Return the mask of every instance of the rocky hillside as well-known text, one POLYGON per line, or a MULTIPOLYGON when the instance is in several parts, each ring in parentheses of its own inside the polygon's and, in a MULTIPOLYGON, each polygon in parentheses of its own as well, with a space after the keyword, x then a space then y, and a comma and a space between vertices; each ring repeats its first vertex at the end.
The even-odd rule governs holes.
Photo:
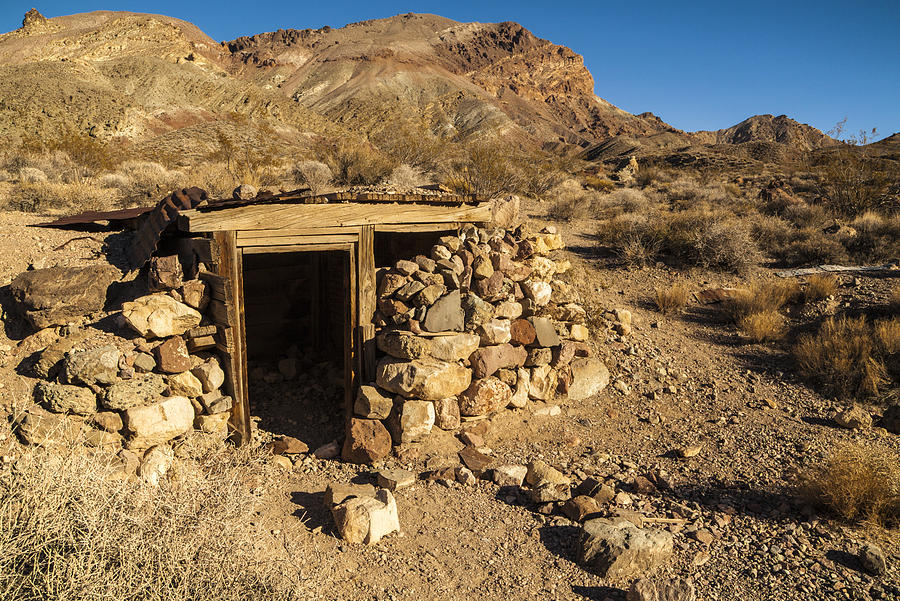
POLYGON ((261 86, 277 88, 301 104, 356 129, 372 131, 411 114, 435 131, 451 135, 468 135, 490 129, 531 138, 543 144, 565 143, 581 145, 621 134, 644 135, 673 129, 655 118, 631 115, 594 95, 594 82, 580 55, 567 48, 539 38, 517 23, 460 23, 433 15, 410 14, 352 24, 339 29, 285 30, 240 38, 224 44, 234 59, 236 74, 261 86))
POLYGON ((561 151, 585 150, 588 158, 610 159, 631 154, 670 153, 692 147, 760 143, 806 150, 828 143, 830 137, 786 117, 756 116, 726 130, 690 134, 676 130, 651 113, 631 115, 595 95, 593 78, 576 52, 537 37, 517 23, 461 23, 435 15, 410 14, 356 23, 337 29, 280 30, 218 43, 190 23, 166 16, 103 11, 46 19, 32 8, 19 29, 0 36, 0 133, 14 140, 27 136, 51 136, 70 126, 103 139, 124 138, 154 152, 195 156, 216 146, 216 131, 225 120, 302 146, 313 135, 376 134, 388 127, 426 128, 439 135, 455 138, 498 133, 515 142, 561 151))

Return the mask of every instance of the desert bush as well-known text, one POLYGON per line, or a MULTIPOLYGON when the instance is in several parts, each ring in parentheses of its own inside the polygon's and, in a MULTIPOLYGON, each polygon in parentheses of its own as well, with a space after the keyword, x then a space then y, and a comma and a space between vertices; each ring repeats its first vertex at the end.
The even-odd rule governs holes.
POLYGON ((44 171, 34 167, 24 167, 19 170, 19 181, 26 184, 43 183, 48 181, 48 178, 44 171))
POLYGON ((116 195, 114 191, 102 188, 90 182, 60 183, 53 182, 40 182, 36 183, 19 183, 12 186, 4 205, 6 209, 27 212, 45 212, 59 210, 75 210, 79 211, 108 209, 113 204, 116 195))
POLYGON ((853 318, 841 316, 826 319, 817 333, 800 335, 793 352, 798 369, 804 376, 819 384, 836 397, 844 399, 871 397, 878 394, 887 382, 887 373, 873 328, 864 317, 853 318))
POLYGON ((625 213, 646 213, 649 207, 650 202, 645 194, 639 190, 628 188, 613 191, 608 194, 597 199, 597 204, 604 209, 612 209, 615 211, 625 213))
POLYGON ((786 266, 798 266, 843 263, 850 259, 847 250, 841 242, 817 229, 796 230, 796 234, 781 245, 770 248, 770 253, 779 264, 786 266))
POLYGON ((492 139, 475 141, 466 145, 464 159, 456 165, 453 181, 458 182, 456 192, 471 194, 477 194, 490 198, 498 197, 504 193, 518 192, 523 186, 523 172, 517 167, 514 156, 507 142, 492 139))
POLYGON ((333 174, 335 182, 341 185, 366 185, 375 184, 386 178, 397 164, 394 159, 367 143, 349 139, 342 139, 335 142, 326 144, 319 148, 318 154, 329 167, 333 174))
MULTIPOLYGON (((848 217, 854 217, 869 210, 880 209, 896 210, 897 206, 897 199, 892 187, 898 176, 898 168, 895 162, 883 160, 873 156, 867 146, 869 138, 876 133, 873 129, 872 133, 862 132, 845 138, 842 144, 819 155, 816 167, 818 171, 821 193, 830 208, 834 213, 848 217)), ((833 137, 840 139, 843 126, 843 121, 833 131, 833 137)))
POLYGON ((768 342, 778 340, 783 337, 785 329, 785 321, 783 315, 775 310, 765 310, 760 312, 756 312, 741 316, 737 319, 736 324, 739 330, 750 340, 757 343, 768 342))
POLYGON ((755 281, 746 288, 739 290, 723 303, 722 308, 735 323, 754 314, 776 312, 788 304, 796 302, 801 297, 801 288, 797 281, 790 279, 768 281, 755 281))
POLYGON ((803 295, 805 302, 815 302, 837 294, 838 288, 838 277, 832 274, 817 274, 809 277, 803 295))
POLYGON ((391 173, 389 177, 385 179, 385 184, 399 192, 406 193, 410 192, 417 187, 427 182, 422 172, 419 168, 406 164, 399 164, 391 173))
MULTIPOLYGON (((259 131, 244 133, 225 126, 216 131, 217 148, 206 156, 208 161, 223 163, 231 178, 231 186, 246 183, 260 188, 277 185, 279 179, 280 161, 279 155, 280 149, 274 129, 259 126, 259 131)), ((244 118, 241 116, 233 116, 239 121, 244 118)))
POLYGON ((549 206, 547 214, 551 219, 562 221, 568 221, 572 219, 583 219, 591 216, 595 205, 596 190, 585 190, 575 178, 570 178, 558 184, 548 195, 551 198, 555 199, 549 206))
POLYGON ((109 460, 101 452, 87 452, 82 448, 59 452, 32 446, 21 455, 13 470, 0 475, 0 598, 10 601, 48 599, 128 599, 143 600, 180 599, 288 599, 291 586, 290 558, 250 525, 257 517, 259 499, 246 482, 265 477, 263 460, 243 451, 223 449, 207 455, 201 462, 179 460, 172 475, 155 486, 116 476, 109 460))
POLYGON ((900 285, 896 285, 892 288, 889 301, 889 305, 892 310, 896 312, 900 310, 900 285))
POLYGON ((789 221, 800 228, 821 228, 825 226, 830 219, 822 206, 803 203, 787 205, 781 214, 783 218, 789 221))
POLYGON ((635 182, 639 187, 644 188, 652 186, 656 184, 664 184, 671 183, 674 179, 673 175, 668 171, 654 165, 643 165, 635 175, 635 182))
POLYGON ((687 284, 681 281, 677 281, 668 287, 659 287, 655 289, 654 300, 658 310, 664 314, 670 314, 682 311, 689 301, 690 295, 690 290, 687 284))
POLYGON ((896 453, 882 447, 867 443, 863 444, 847 444, 836 449, 822 462, 801 473, 799 480, 799 488, 802 495, 813 502, 833 512, 841 518, 854 522, 863 521, 882 526, 896 526, 900 520, 900 458, 896 453))
POLYGON ((438 138, 422 123, 407 122, 393 125, 375 134, 372 139, 379 149, 391 157, 396 164, 403 164, 426 171, 436 171, 440 166, 459 152, 450 141, 438 138))
POLYGON ((585 175, 583 178, 584 186, 603 192, 612 192, 616 187, 615 183, 608 178, 595 175, 585 175))
POLYGON ((900 352, 900 317, 886 320, 880 320, 875 323, 875 332, 881 349, 888 355, 893 355, 900 352))
POLYGON ((303 183, 310 188, 312 194, 317 195, 323 193, 326 188, 332 181, 333 175, 330 169, 326 164, 316 161, 308 160, 297 163, 294 168, 294 175, 297 181, 303 183))
POLYGON ((189 169, 185 175, 185 181, 197 186, 207 191, 211 198, 223 198, 230 197, 231 193, 235 186, 231 175, 228 171, 224 163, 218 162, 204 162, 189 169))
POLYGON ((742 220, 734 218, 729 212, 702 207, 680 211, 637 213, 623 213, 601 223, 598 235, 600 242, 610 246, 630 262, 646 262, 663 259, 685 266, 693 266, 744 273, 759 261, 759 252, 751 237, 748 225, 742 220))
POLYGON ((667 193, 670 200, 675 201, 691 201, 700 197, 703 193, 703 188, 693 179, 683 177, 673 182, 667 189, 667 193))

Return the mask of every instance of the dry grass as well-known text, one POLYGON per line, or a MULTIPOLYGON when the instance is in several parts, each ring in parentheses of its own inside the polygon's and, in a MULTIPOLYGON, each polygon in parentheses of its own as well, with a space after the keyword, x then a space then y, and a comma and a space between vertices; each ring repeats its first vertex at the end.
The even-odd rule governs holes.
POLYGON ((293 585, 287 578, 298 571, 281 545, 249 524, 257 518, 258 497, 251 488, 253 481, 265 481, 263 461, 242 451, 217 451, 198 462, 179 460, 174 473, 155 487, 135 480, 111 477, 112 470, 103 455, 73 448, 63 453, 32 447, 20 457, 12 471, 0 472, 0 598, 10 601, 47 599, 86 600, 132 599, 137 600, 185 599, 209 600, 288 599, 293 585))
POLYGON ((825 320, 817 333, 800 336, 794 350, 794 355, 799 371, 805 376, 819 383, 838 398, 846 399, 876 396, 889 380, 882 357, 883 351, 871 325, 863 317, 853 318, 842 316, 825 320))
POLYGON ((894 452, 869 444, 853 444, 836 449, 824 462, 802 474, 800 481, 801 492, 812 501, 826 508, 846 520, 867 522, 880 526, 896 526, 900 520, 900 458, 894 452))
POLYGON ((891 355, 900 352, 900 318, 892 318, 894 319, 878 321, 875 325, 875 331, 880 347, 886 354, 891 355))
POLYGON ((898 285, 893 287, 892 292, 891 290, 890 305, 891 309, 895 311, 900 311, 900 285, 898 285))
POLYGON ((837 294, 838 290, 838 279, 836 275, 817 274, 810 276, 807 280, 807 285, 803 293, 804 302, 816 302, 837 294))
POLYGON ((737 320, 736 324, 743 334, 751 341, 757 343, 769 342, 781 339, 785 331, 785 321, 783 316, 776 310, 767 310, 759 312, 753 313, 741 317, 737 320))
POLYGON ((687 284, 681 281, 677 281, 670 286, 665 288, 656 288, 654 297, 655 303, 659 311, 666 315, 681 312, 688 303, 690 296, 690 290, 687 284))
POLYGON ((801 294, 799 282, 791 279, 763 281, 753 282, 749 287, 738 292, 722 306, 731 318, 736 323, 750 315, 778 311, 786 305, 797 301, 801 294))

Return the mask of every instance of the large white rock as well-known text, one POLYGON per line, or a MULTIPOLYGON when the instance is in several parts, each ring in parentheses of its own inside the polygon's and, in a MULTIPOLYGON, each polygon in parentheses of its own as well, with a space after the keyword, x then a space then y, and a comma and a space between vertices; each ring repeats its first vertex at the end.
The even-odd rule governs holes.
POLYGON ((167 474, 175 460, 174 450, 169 445, 159 445, 148 450, 141 461, 136 474, 141 477, 144 481, 153 486, 157 486, 162 478, 167 474))
POLYGON ((338 532, 345 541, 353 543, 376 544, 386 535, 400 530, 399 519, 396 501, 390 491, 380 488, 373 497, 352 497, 332 508, 332 513, 338 532))
POLYGON ((183 396, 191 398, 196 398, 200 396, 204 393, 203 386, 200 380, 191 373, 186 371, 175 375, 169 376, 167 380, 171 395, 183 396))
POLYGON ((224 383, 225 379, 225 375, 217 359, 214 358, 192 369, 191 372, 201 383, 204 393, 219 389, 224 383))
POLYGON ((376 384, 382 388, 408 398, 433 401, 457 395, 467 388, 471 381, 471 371, 461 365, 430 359, 407 361, 386 357, 377 366, 376 384))
POLYGON ((552 294, 552 289, 550 284, 546 282, 530 280, 520 284, 525 296, 533 301, 537 306, 545 306, 550 302, 552 294))
POLYGON ((579 358, 571 362, 572 381, 568 388, 568 398, 575 400, 579 400, 587 398, 603 390, 609 383, 610 375, 604 363, 597 358, 579 358))
POLYGON ((133 301, 123 303, 122 314, 127 324, 142 336, 149 338, 162 338, 184 334, 189 329, 199 325, 202 315, 196 310, 164 293, 158 293, 141 297, 133 301))
POLYGON ((123 420, 125 428, 129 435, 127 446, 132 449, 141 449, 164 443, 190 430, 193 425, 195 414, 194 409, 189 399, 185 397, 170 397, 152 405, 132 407, 123 412, 123 420))
POLYGON ((427 401, 412 400, 404 402, 400 410, 400 420, 401 442, 405 443, 417 441, 426 437, 431 431, 434 425, 436 416, 433 402, 427 401))
POLYGON ((640 529, 627 522, 610 523, 607 519, 599 518, 585 521, 578 547, 578 561, 591 568, 600 576, 612 580, 624 580, 645 575, 661 565, 670 558, 673 552, 673 535, 661 530, 640 529))
POLYGON ((529 396, 531 374, 527 368, 517 368, 517 378, 515 390, 508 404, 509 408, 524 408, 527 404, 529 396))
POLYGON ((432 339, 430 352, 434 358, 442 361, 453 362, 465 360, 479 347, 479 336, 469 333, 461 333, 459 334, 444 336, 438 336, 432 339))
POLYGON ((511 321, 508 319, 498 319, 494 318, 484 323, 479 328, 480 342, 482 346, 489 346, 503 344, 510 342, 511 338, 511 331, 510 333, 511 321))
POLYGON ((558 381, 558 372, 549 365, 541 365, 533 368, 531 372, 531 376, 529 386, 529 397, 535 400, 551 400, 554 396, 558 381))

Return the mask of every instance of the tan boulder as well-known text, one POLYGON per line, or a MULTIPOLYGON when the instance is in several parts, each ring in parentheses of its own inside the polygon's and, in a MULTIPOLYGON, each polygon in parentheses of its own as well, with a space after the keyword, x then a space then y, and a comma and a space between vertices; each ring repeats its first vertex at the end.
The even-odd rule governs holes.
POLYGON ((461 333, 459 334, 444 336, 439 336, 431 339, 431 354, 433 358, 443 361, 454 362, 465 360, 478 348, 480 341, 479 336, 469 333, 461 333))
POLYGON ((568 398, 575 400, 579 400, 587 398, 603 390, 609 384, 610 374, 603 362, 595 358, 580 358, 572 361, 570 365, 572 380, 568 387, 568 398))
POLYGON ((147 338, 162 338, 184 334, 189 329, 200 324, 201 314, 196 310, 164 293, 157 293, 138 298, 133 301, 123 303, 122 315, 128 325, 141 335, 147 338))
POLYGON ((475 416, 486 415, 507 406, 512 396, 510 387, 495 377, 488 377, 473 382, 459 397, 460 413, 465 416, 475 416))
POLYGON ((129 436, 127 446, 131 449, 139 449, 161 444, 189 431, 193 426, 195 411, 189 399, 185 397, 170 397, 152 405, 132 407, 123 412, 123 420, 125 429, 129 436))
POLYGON ((429 359, 422 359, 410 361, 403 361, 395 358, 387 357, 378 364, 376 382, 379 387, 405 397, 433 401, 457 395, 468 387, 471 381, 471 371, 459 364, 429 359))

